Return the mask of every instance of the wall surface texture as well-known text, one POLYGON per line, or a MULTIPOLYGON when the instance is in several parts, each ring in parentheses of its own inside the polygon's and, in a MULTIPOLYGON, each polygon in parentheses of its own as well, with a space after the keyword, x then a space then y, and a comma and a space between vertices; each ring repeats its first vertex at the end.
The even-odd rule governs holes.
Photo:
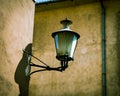
POLYGON ((101 96, 101 44, 101 8, 99 3, 92 3, 94 4, 76 5, 77 4, 67 7, 63 6, 59 8, 59 7, 54 9, 54 8, 51 10, 46 8, 53 5, 45 5, 46 11, 44 9, 39 12, 36 12, 35 17, 35 26, 33 42, 33 49, 34 55, 41 58, 44 61, 51 66, 59 66, 60 62, 56 60, 55 55, 56 57, 54 42, 53 38, 51 36, 52 32, 54 32, 62 28, 62 26, 59 22, 67 17, 74 22, 71 26, 71 29, 75 31, 81 35, 81 38, 79 39, 74 58, 74 61, 69 63, 69 68, 64 72, 42 72, 35 74, 34 73, 31 77, 30 92, 30 96, 82 96, 101 96), (37 89, 33 91, 32 90, 32 89, 37 89))
MULTIPOLYGON (((81 37, 78 41, 78 45, 76 49, 73 62, 69 62, 69 68, 64 72, 47 71, 41 72, 34 74, 31 75, 30 88, 30 96, 102 96, 102 70, 101 47, 101 12, 101 7, 99 2, 92 3, 80 5, 77 3, 73 2, 67 2, 56 4, 48 4, 46 5, 36 6, 35 21, 33 44, 33 54, 38 57, 49 65, 52 66, 59 66, 60 62, 56 60, 55 55, 56 57, 54 42, 53 38, 51 36, 52 32, 54 32, 62 28, 62 26, 59 22, 67 17, 74 22, 71 26, 71 29, 75 31, 81 35, 81 37), (35 89, 34 91, 32 90, 35 89)), ((120 96, 120 67, 119 62, 120 64, 119 47, 120 49, 119 40, 119 35, 120 8, 120 2, 118 1, 106 1, 108 2, 104 2, 104 3, 106 10, 106 25, 105 23, 106 28, 107 60, 107 92, 108 96, 120 96)), ((41 65, 37 60, 33 59, 31 60, 36 63, 41 65)), ((38 68, 32 68, 32 71, 36 70, 38 68)))
MULTIPOLYGON (((0 55, 1 53, 0 60, 0 96, 102 96, 102 73, 101 42, 101 7, 99 2, 93 2, 89 3, 79 4, 78 0, 41 5, 35 7, 35 19, 34 16, 34 3, 30 0, 0 0, 0 55), (60 65, 60 62, 54 57, 56 56, 55 49, 54 41, 51 36, 52 32, 54 32, 62 28, 62 26, 59 22, 67 17, 74 22, 71 26, 71 29, 75 31, 82 36, 79 38, 78 43, 74 56, 74 61, 69 62, 69 67, 64 72, 50 71, 45 71, 37 73, 31 75, 31 78, 25 76, 25 69, 28 63, 27 59, 27 55, 22 52, 22 48, 29 52, 33 51, 33 54, 45 62, 50 66, 56 67, 60 65), (34 24, 34 30, 32 29, 34 24)), ((104 3, 106 11, 106 20, 105 24, 106 38, 106 55, 107 89, 107 96, 120 96, 120 45, 120 1, 115 0, 105 1, 104 3)), ((42 65, 38 61, 32 58, 32 62, 42 65)), ((31 71, 36 70, 40 68, 32 68, 31 71)))
POLYGON ((111 2, 107 3, 107 1, 105 5, 106 9, 106 42, 107 40, 106 44, 107 58, 106 64, 107 62, 107 86, 108 96, 120 96, 120 54, 119 56, 120 52, 120 5, 119 7, 120 2, 111 2))
MULTIPOLYGON (((26 47, 28 44, 32 42, 33 32, 34 11, 34 2, 33 4, 32 0, 0 0, 0 96, 19 96, 19 95, 20 93, 19 88, 21 91, 21 84, 25 84, 22 86, 27 89, 29 89, 24 86, 26 84, 24 72, 24 66, 25 61, 22 61, 22 53, 23 55, 22 49, 26 47), (22 67, 21 65, 22 63, 22 67)), ((27 92, 24 92, 22 89, 21 94, 23 93, 27 94, 27 92)), ((28 96, 26 95, 20 95, 21 96, 28 96)), ((29 49, 31 47, 27 48, 29 49)))

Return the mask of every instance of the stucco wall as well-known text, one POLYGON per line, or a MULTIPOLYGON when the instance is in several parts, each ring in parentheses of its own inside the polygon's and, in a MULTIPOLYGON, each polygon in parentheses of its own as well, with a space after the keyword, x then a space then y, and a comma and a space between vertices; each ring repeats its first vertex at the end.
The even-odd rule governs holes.
MULTIPOLYGON (((32 42, 33 32, 34 11, 34 3, 31 1, 33 0, 0 0, 0 96, 18 96, 20 92, 19 91, 18 80, 19 82, 22 75, 23 77, 22 73, 24 72, 24 69, 22 70, 23 72, 21 73, 17 71, 20 67, 18 69, 18 66, 22 57, 22 49, 26 47, 28 44, 32 42), (15 76, 16 72, 18 74, 15 76)), ((24 66, 24 61, 23 64, 24 66)), ((24 81, 24 78, 23 79, 24 81)))
POLYGON ((119 31, 120 27, 120 5, 119 7, 120 2, 114 2, 110 1, 112 2, 107 2, 105 3, 106 11, 106 38, 107 54, 106 52, 107 56, 107 86, 108 96, 119 96, 120 94, 120 55, 119 57, 120 51, 120 29, 119 31))
MULTIPOLYGON (((43 5, 39 6, 39 9, 36 5, 35 22, 33 44, 33 54, 51 66, 59 66, 60 62, 56 60, 55 55, 56 57, 54 42, 52 36, 51 38, 51 33, 56 31, 62 28, 62 24, 61 26, 59 22, 60 21, 67 17, 74 22, 71 26, 71 29, 75 31, 81 35, 81 38, 79 39, 77 48, 75 52, 74 61, 69 63, 69 67, 66 71, 61 73, 52 71, 50 73, 49 71, 45 72, 41 72, 31 75, 30 88, 30 96, 102 96, 102 72, 101 68, 102 64, 101 60, 101 7, 99 2, 88 4, 79 5, 79 4, 74 2, 68 3, 67 1, 67 5, 64 1, 64 3, 58 4, 53 4, 43 5), (33 89, 37 89, 35 90, 33 92, 33 89)), ((106 1, 108 2, 104 2, 104 3, 106 10, 106 33, 107 55, 106 53, 107 61, 107 92, 108 96, 119 96, 120 94, 120 67, 119 62, 120 64, 119 50, 120 46, 119 45, 119 18, 120 18, 119 14, 120 6, 119 8, 120 2, 118 1, 106 1)), ((38 64, 40 63, 33 59, 32 60, 32 61, 38 64)), ((36 70, 38 68, 32 68, 32 71, 36 70)))
MULTIPOLYGON (((43 5, 36 7, 35 20, 34 19, 34 3, 30 0, 31 1, 25 0, 14 0, 10 1, 0 0, 0 55, 1 53, 0 60, 0 96, 17 96, 21 93, 22 96, 28 96, 28 90, 30 96, 102 96, 102 87, 101 74, 102 76, 101 67, 101 8, 99 2, 87 4, 80 4, 70 1, 70 3, 66 2, 67 3, 51 4, 43 5), (54 42, 53 38, 51 37, 51 33, 56 31, 62 28, 62 26, 59 22, 67 17, 74 22, 71 26, 71 29, 75 31, 81 35, 81 37, 78 42, 78 45, 74 57, 74 61, 69 62, 69 68, 64 72, 60 72, 50 71, 41 72, 31 75, 30 81, 25 75, 25 70, 27 63, 27 58, 26 54, 23 54, 22 50, 24 47, 27 51, 31 52, 31 47, 33 48, 33 53, 36 56, 51 66, 59 66, 59 61, 54 57, 56 56, 54 42), (33 32, 33 20, 34 24, 34 35, 33 32), (33 43, 33 47, 30 45, 33 43), (33 36, 33 42, 32 41, 33 36)), ((106 58, 107 68, 107 92, 108 96, 120 96, 120 58, 119 54, 120 44, 119 45, 120 37, 119 29, 120 23, 120 1, 114 0, 104 2, 106 10, 106 47, 107 54, 106 58)), ((38 64, 40 63, 32 58, 32 61, 38 64)), ((32 68, 32 71, 36 70, 38 68, 32 68)))
MULTIPOLYGON (((30 96, 101 96, 101 30, 101 8, 99 3, 92 3, 94 4, 76 5, 77 4, 67 7, 63 6, 59 8, 60 7, 53 9, 52 10, 46 8, 53 5, 45 5, 43 8, 43 12, 41 9, 38 13, 39 8, 37 11, 35 15, 35 23, 33 43, 33 54, 38 57, 51 66, 59 66, 60 62, 56 60, 55 55, 56 57, 54 41, 52 37, 51 36, 52 32, 54 32, 62 28, 62 26, 59 22, 67 17, 74 22, 71 26, 71 29, 75 31, 81 35, 81 37, 78 42, 78 46, 77 46, 73 62, 69 62, 69 67, 66 71, 61 73, 59 72, 41 72, 31 75, 30 90, 30 96), (33 91, 32 90, 32 89, 37 89, 33 91), (44 8, 48 10, 45 11, 44 8)), ((38 63, 40 63, 34 60, 33 60, 34 62, 38 63)), ((33 72, 34 68, 32 68, 33 72)))

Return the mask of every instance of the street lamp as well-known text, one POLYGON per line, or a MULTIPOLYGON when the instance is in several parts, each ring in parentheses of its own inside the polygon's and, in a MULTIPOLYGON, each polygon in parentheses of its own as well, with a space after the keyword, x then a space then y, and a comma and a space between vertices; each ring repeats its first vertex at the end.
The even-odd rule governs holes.
POLYGON ((74 60, 73 59, 74 52, 77 44, 77 42, 80 36, 79 34, 75 32, 70 29, 70 25, 72 24, 72 21, 71 21, 66 18, 66 19, 61 21, 60 23, 63 24, 63 29, 60 30, 56 32, 52 33, 52 37, 54 38, 56 50, 56 54, 57 54, 56 58, 60 61, 61 61, 61 66, 64 68, 68 66, 68 61, 74 60))
POLYGON ((25 71, 26 73, 26 75, 30 75, 37 72, 42 71, 50 70, 48 71, 54 70, 62 72, 63 71, 68 67, 68 62, 74 59, 73 57, 74 55, 75 49, 77 45, 78 40, 80 36, 79 34, 75 32, 70 29, 70 25, 72 24, 72 21, 71 21, 66 18, 66 19, 61 21, 60 23, 63 24, 63 29, 59 30, 56 32, 52 33, 52 36, 54 39, 56 50, 56 57, 61 63, 60 67, 53 67, 47 66, 49 65, 43 62, 43 61, 31 54, 25 50, 22 51, 28 55, 28 66, 27 66, 25 71), (45 65, 43 66, 32 63, 30 57, 31 59, 31 56, 39 61, 43 64, 45 65), (42 68, 42 69, 34 71, 30 73, 31 66, 42 68))

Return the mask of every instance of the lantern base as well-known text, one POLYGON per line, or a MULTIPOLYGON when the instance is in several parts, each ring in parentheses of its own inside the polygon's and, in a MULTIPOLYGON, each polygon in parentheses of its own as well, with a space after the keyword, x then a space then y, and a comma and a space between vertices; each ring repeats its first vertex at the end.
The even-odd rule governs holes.
POLYGON ((68 56, 69 55, 62 55, 60 56, 56 56, 56 58, 60 61, 70 61, 73 60, 71 61, 75 60, 73 58, 68 56))

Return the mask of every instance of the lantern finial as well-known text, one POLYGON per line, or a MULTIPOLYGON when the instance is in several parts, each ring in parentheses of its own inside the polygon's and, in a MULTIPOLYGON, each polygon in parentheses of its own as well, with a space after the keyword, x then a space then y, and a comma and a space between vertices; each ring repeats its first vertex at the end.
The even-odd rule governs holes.
POLYGON ((72 21, 71 21, 66 18, 64 18, 66 19, 59 22, 63 25, 64 30, 65 29, 69 29, 71 24, 72 24, 72 21))

